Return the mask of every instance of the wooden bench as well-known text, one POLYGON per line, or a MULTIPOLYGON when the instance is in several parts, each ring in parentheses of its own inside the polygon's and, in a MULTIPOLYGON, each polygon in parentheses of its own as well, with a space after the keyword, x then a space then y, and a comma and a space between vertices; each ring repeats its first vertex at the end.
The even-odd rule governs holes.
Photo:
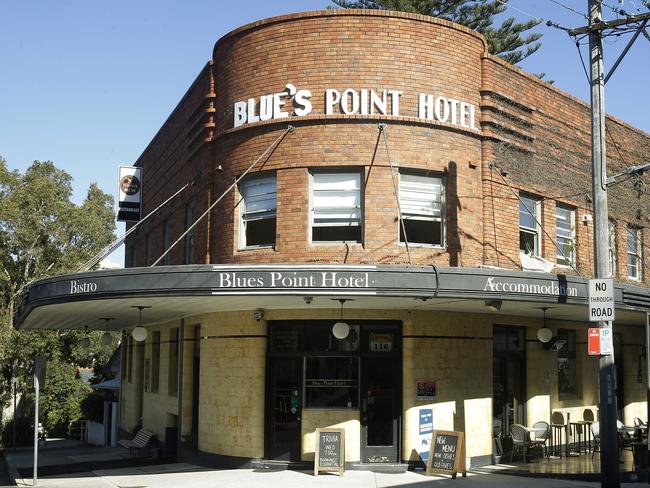
POLYGON ((129 440, 125 439, 119 440, 118 444, 124 448, 128 448, 130 454, 134 451, 138 452, 138 453, 148 446, 152 440, 155 435, 153 432, 144 429, 140 429, 133 439, 129 440))

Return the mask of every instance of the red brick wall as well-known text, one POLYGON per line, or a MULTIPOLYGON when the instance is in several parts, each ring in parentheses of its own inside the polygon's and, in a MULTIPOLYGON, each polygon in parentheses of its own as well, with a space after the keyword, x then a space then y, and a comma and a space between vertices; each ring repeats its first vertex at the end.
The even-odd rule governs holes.
MULTIPOLYGON (((277 240, 274 249, 238 250, 238 194, 231 191, 197 228, 195 262, 245 263, 282 262, 408 263, 406 247, 398 245, 398 214, 385 143, 376 124, 387 123, 388 146, 393 167, 428 170, 447 179, 447 248, 412 247, 411 262, 470 267, 482 264, 519 269, 518 207, 517 192, 524 191, 544 198, 542 218, 545 229, 555 239, 555 207, 557 202, 576 207, 577 268, 588 275, 593 264, 593 225, 582 223, 582 215, 593 213, 585 192, 570 196, 567 183, 589 181, 590 163, 589 109, 584 103, 486 53, 483 37, 461 26, 423 16, 366 10, 336 10, 289 15, 261 21, 237 29, 215 43, 212 64, 208 64, 137 163, 145 168, 145 213, 152 209, 193 176, 198 182, 189 192, 199 214, 240 176, 290 124, 296 126, 254 171, 275 171, 277 175, 277 240), (309 244, 309 168, 348 167, 364 172, 364 236, 362 244, 309 244), (313 111, 310 115, 233 127, 233 103, 282 91, 287 82, 312 92, 313 111), (323 115, 325 89, 393 89, 402 91, 400 116, 323 115), (430 93, 469 102, 476 105, 477 131, 417 119, 418 93, 430 93), (502 164, 504 149, 515 155, 513 164, 502 164), (504 179, 488 166, 495 161, 507 174, 504 179)), ((610 173, 639 162, 650 143, 650 136, 614 119, 607 120, 618 150, 609 152, 610 173)), ((167 217, 175 220, 174 237, 184 230, 185 197, 162 211, 133 238, 144 262, 144 236, 148 230, 156 233, 154 256, 162 254, 162 223, 167 217)), ((610 197, 612 216, 618 219, 618 277, 626 278, 625 229, 627 222, 645 226, 625 204, 629 199, 625 189, 610 197)), ((543 236, 542 256, 555 262, 556 249, 551 239, 543 236)), ((184 245, 172 253, 172 263, 182 263, 184 245)))

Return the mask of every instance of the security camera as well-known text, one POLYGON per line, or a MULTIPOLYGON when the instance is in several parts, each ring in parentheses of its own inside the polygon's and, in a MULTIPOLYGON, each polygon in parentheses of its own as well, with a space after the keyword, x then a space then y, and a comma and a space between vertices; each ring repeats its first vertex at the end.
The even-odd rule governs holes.
POLYGON ((254 311, 253 312, 253 318, 257 321, 259 322, 260 321, 264 318, 264 314, 262 310, 256 310, 254 311))
POLYGON ((313 297, 311 296, 304 296, 303 299, 306 304, 311 304, 313 300, 313 297))

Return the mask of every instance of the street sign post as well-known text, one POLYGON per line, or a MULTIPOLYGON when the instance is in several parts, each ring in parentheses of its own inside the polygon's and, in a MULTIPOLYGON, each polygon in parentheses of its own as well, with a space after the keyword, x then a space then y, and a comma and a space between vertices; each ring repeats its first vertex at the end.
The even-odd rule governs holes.
POLYGON ((614 291, 613 279, 609 278, 604 278, 600 279, 589 279, 589 286, 588 300, 589 322, 611 321, 615 320, 615 314, 614 291))

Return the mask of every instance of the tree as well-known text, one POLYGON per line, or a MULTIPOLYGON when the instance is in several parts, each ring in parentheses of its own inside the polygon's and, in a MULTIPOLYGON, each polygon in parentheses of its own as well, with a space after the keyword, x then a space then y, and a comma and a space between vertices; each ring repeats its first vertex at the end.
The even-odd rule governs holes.
POLYGON ((493 27, 495 17, 504 12, 508 8, 504 4, 509 0, 353 0, 332 0, 339 7, 348 8, 394 10, 428 15, 441 18, 464 25, 483 34, 487 40, 489 52, 496 55, 513 64, 518 63, 538 50, 542 46, 538 40, 543 36, 539 33, 523 34, 539 24, 541 20, 532 20, 522 23, 516 22, 514 18, 506 18, 498 28, 493 27))
MULTIPOLYGON (((4 159, 0 157, 0 361, 5 382, 0 390, 3 394, 0 404, 8 399, 8 386, 12 377, 19 377, 23 385, 29 384, 34 355, 47 355, 53 371, 64 371, 64 364, 87 367, 108 359, 111 350, 101 351, 97 334, 91 338, 91 347, 84 349, 78 345, 85 332, 37 330, 16 332, 11 325, 22 295, 32 282, 49 276, 75 271, 88 259, 112 241, 115 226, 112 197, 104 192, 95 184, 91 185, 82 204, 77 206, 72 200, 72 177, 51 162, 36 161, 23 173, 9 170, 4 159)), ((52 397, 56 399, 57 391, 51 390, 52 397)), ((62 377, 73 378, 69 372, 62 377)), ((68 391, 77 387, 68 385, 68 391)))

